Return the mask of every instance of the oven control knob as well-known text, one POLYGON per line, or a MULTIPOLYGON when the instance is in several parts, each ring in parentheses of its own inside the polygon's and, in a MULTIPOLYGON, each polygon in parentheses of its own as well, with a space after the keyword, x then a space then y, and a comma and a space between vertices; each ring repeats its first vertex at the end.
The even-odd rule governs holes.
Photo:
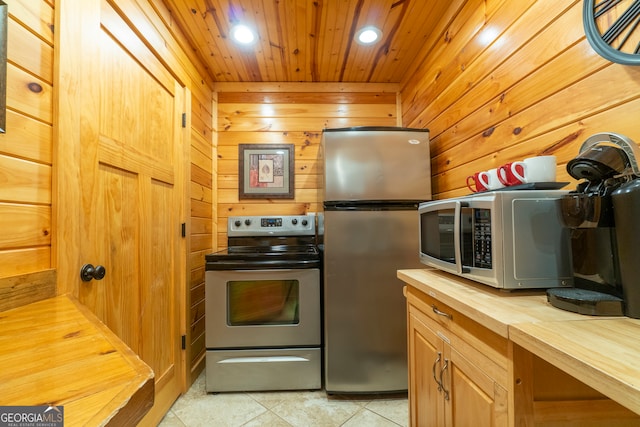
POLYGON ((307 226, 308 222, 306 219, 303 219, 302 221, 302 225, 305 226, 307 226))
POLYGON ((295 217, 293 220, 292 218, 292 224, 295 225, 296 225, 298 221, 295 217))
POLYGON ((245 225, 249 226, 251 224, 251 220, 249 219, 245 219, 245 222, 244 220, 245 225))
POLYGON ((240 220, 236 220, 234 223, 236 227, 240 227, 242 223, 241 222, 240 220))

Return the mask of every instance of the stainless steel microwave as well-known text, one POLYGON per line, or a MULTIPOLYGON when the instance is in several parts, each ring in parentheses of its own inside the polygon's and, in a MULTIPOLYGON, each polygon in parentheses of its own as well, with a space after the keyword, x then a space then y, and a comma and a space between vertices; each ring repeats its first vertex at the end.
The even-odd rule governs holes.
POLYGON ((564 227, 561 218, 560 197, 568 192, 559 190, 508 190, 474 194, 463 197, 421 203, 419 207, 420 249, 420 261, 424 264, 501 289, 518 289, 564 287, 573 286, 573 277, 569 229, 564 227))

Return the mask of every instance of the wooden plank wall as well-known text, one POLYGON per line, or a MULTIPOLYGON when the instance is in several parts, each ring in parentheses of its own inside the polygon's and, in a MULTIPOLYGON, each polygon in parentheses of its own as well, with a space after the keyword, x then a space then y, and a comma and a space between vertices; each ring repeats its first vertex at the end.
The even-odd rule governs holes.
POLYGON ((205 342, 205 255, 215 249, 216 226, 213 216, 216 194, 215 189, 215 145, 215 133, 213 127, 213 118, 216 113, 211 90, 192 96, 191 144, 190 155, 191 160, 189 197, 190 211, 189 250, 188 300, 188 334, 188 364, 191 368, 189 381, 193 382, 204 368, 205 342))
POLYGON ((218 206, 217 213, 218 233, 217 240, 219 250, 227 246, 226 226, 228 217, 236 215, 288 215, 322 211, 322 206, 318 202, 318 184, 322 166, 318 158, 322 129, 327 128, 359 126, 396 126, 398 122, 396 100, 397 84, 349 84, 285 83, 262 84, 218 83, 215 88, 218 95, 218 206), (239 144, 272 144, 294 144, 295 156, 295 197, 291 199, 262 199, 240 200, 238 192, 239 144))
POLYGON ((52 269, 51 251, 52 239, 52 180, 53 122, 53 61, 54 39, 53 35, 54 5, 52 1, 39 0, 27 1, 9 1, 8 40, 6 134, 0 134, 0 297, 3 309, 55 295, 55 273, 52 269))
POLYGON ((147 1, 153 8, 144 14, 153 21, 160 20, 154 24, 158 34, 148 34, 147 39, 157 41, 155 48, 161 51, 167 33, 171 33, 169 48, 164 55, 173 72, 180 74, 179 78, 188 87, 190 95, 190 108, 186 107, 187 123, 190 128, 190 143, 186 155, 189 160, 188 182, 185 186, 185 192, 189 195, 186 209, 189 222, 185 223, 187 243, 187 263, 185 300, 180 302, 184 306, 186 321, 186 379, 186 387, 193 383, 205 366, 205 341, 204 330, 205 318, 204 301, 205 255, 215 249, 216 225, 213 215, 215 204, 215 139, 214 118, 216 114, 214 100, 213 85, 203 65, 192 50, 168 9, 162 0, 136 0, 143 6, 147 1))
POLYGON ((489 169, 511 161, 535 155, 552 154, 558 158, 558 180, 571 182, 565 189, 575 188, 575 182, 566 171, 566 162, 578 154, 581 144, 591 135, 602 132, 618 132, 640 143, 640 128, 637 124, 640 111, 640 68, 610 63, 596 54, 585 39, 582 21, 582 1, 575 0, 563 2, 548 0, 525 2, 517 0, 453 0, 448 15, 441 21, 434 38, 425 44, 424 60, 418 61, 402 83, 402 120, 404 125, 430 129, 432 144, 433 193, 435 198, 445 198, 470 193, 465 185, 465 178, 475 171, 489 169))

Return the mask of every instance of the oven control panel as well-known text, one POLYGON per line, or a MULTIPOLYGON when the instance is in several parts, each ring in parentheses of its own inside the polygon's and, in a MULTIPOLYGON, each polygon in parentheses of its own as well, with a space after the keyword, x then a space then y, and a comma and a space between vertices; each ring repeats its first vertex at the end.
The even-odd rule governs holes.
POLYGON ((228 223, 227 232, 229 237, 248 236, 275 235, 287 236, 306 235, 314 235, 316 228, 316 217, 315 213, 309 213, 304 215, 264 216, 236 216, 228 218, 228 223))
POLYGON ((260 219, 261 223, 261 227, 282 227, 283 225, 283 218, 281 217, 276 217, 274 218, 262 218, 260 219))

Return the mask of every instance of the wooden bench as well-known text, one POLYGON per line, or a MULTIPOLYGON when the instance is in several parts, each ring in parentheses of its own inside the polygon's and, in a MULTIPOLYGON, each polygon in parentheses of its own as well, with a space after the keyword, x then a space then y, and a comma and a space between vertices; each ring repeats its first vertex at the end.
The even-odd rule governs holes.
POLYGON ((19 405, 23 406, 42 405, 64 406, 64 426, 123 426, 136 425, 154 404, 154 375, 152 370, 90 311, 71 297, 63 295, 46 299, 1 312, 0 313, 0 406, 19 405))

